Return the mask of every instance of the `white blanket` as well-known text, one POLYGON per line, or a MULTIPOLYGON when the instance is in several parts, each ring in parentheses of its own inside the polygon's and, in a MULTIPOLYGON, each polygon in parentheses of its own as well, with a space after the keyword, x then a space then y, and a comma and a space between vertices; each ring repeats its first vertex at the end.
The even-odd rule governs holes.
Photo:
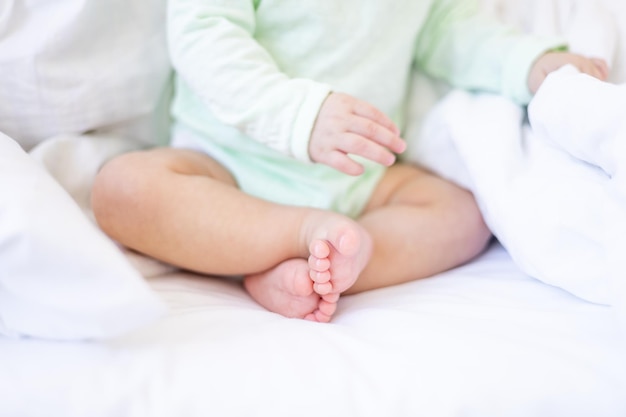
MULTIPOLYGON (((626 107, 626 85, 604 83, 579 73, 572 67, 566 67, 549 76, 529 107, 531 124, 526 123, 524 110, 504 98, 453 91, 428 115, 420 133, 420 141, 412 151, 413 159, 472 190, 476 196, 489 226, 517 263, 525 272, 549 284, 560 287, 590 302, 612 305, 626 324, 626 265, 623 259, 626 248, 626 183, 619 168, 626 166, 626 129, 621 115, 626 107)), ((571 39, 573 51, 605 58, 609 63, 622 62, 624 53, 620 47, 615 16, 600 3, 578 1, 565 15, 557 12, 559 2, 544 3, 552 19, 538 20, 543 32, 564 33, 571 39), (569 22, 565 32, 563 21, 569 22)), ((614 66, 611 80, 626 79, 614 66)), ((616 17, 626 17, 624 12, 616 17)))

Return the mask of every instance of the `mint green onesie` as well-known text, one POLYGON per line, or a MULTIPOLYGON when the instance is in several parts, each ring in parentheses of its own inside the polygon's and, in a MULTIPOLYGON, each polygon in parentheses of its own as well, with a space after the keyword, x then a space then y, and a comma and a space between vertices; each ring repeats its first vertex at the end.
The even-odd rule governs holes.
POLYGON ((460 88, 501 93, 521 103, 529 101, 527 75, 533 61, 543 52, 561 45, 553 40, 523 35, 480 15, 475 1, 466 0, 168 0, 168 31, 170 52, 177 75, 176 90, 172 111, 175 122, 171 146, 189 147, 204 151, 229 169, 244 192, 279 203, 324 208, 355 217, 361 212, 386 168, 364 160, 367 172, 359 177, 348 176, 324 165, 310 162, 307 150, 311 131, 321 105, 330 92, 344 92, 373 104, 402 126, 411 71, 415 68, 460 88))

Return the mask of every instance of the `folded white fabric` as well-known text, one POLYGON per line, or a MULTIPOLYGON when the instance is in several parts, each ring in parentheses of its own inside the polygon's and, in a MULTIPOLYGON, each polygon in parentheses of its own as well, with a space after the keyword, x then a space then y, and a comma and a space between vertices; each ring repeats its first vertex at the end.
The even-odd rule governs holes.
POLYGON ((165 0, 76 0, 48 1, 0 0, 0 130, 28 149, 45 139, 60 134, 80 134, 93 130, 118 133, 150 143, 166 139, 168 132, 168 102, 170 68, 165 37, 165 0))
POLYGON ((604 82, 585 74, 580 73, 575 67, 569 65, 549 75, 528 107, 529 119, 533 132, 579 159, 602 168, 611 177, 615 177, 618 171, 626 169, 626 120, 624 120, 624 112, 626 108, 626 84, 618 85, 604 82))
MULTIPOLYGON (((613 306, 616 313, 626 323, 626 263, 623 259, 623 251, 626 246, 626 205, 610 184, 610 178, 600 169, 571 155, 528 128, 522 128, 524 111, 506 98, 488 95, 475 95, 457 91, 450 94, 432 113, 426 125, 435 123, 441 131, 445 131, 458 153, 458 164, 466 167, 469 177, 464 182, 474 193, 489 227, 524 272, 546 283, 563 289, 590 302, 613 306)), ((458 167, 448 163, 438 168, 458 173, 458 167)), ((440 132, 439 138, 446 136, 440 132)))
POLYGON ((14 141, 4 134, 0 134, 0 245, 0 334, 16 337, 24 336, 53 339, 95 339, 115 337, 153 321, 165 312, 164 305, 127 261, 120 250, 95 227, 58 183, 14 141))
POLYGON ((116 155, 138 149, 141 144, 121 136, 106 134, 89 133, 91 134, 65 134, 54 136, 40 143, 28 152, 31 158, 40 163, 52 177, 58 182, 80 207, 86 215, 93 219, 91 208, 91 191, 94 179, 103 164, 116 155))
MULTIPOLYGON (((592 193, 583 187, 577 190, 580 195, 579 204, 587 208, 588 216, 579 226, 580 231, 587 224, 594 224, 594 229, 585 231, 586 236, 594 234, 604 252, 602 260, 605 271, 600 280, 606 281, 611 297, 610 303, 618 309, 626 325, 626 261, 623 256, 626 245, 626 122, 623 117, 626 106, 626 84, 618 85, 601 81, 580 72, 575 67, 567 66, 549 75, 529 105, 528 115, 533 137, 572 157, 572 163, 589 163, 580 173, 596 178, 598 192, 592 193)), ((580 207, 573 207, 569 210, 580 211, 580 207)), ((600 258, 591 263, 596 265, 600 258)))
MULTIPOLYGON (((29 152, 31 158, 41 164, 56 182, 69 194, 86 216, 95 221, 91 207, 91 189, 96 175, 101 165, 115 155, 125 152, 135 150, 139 144, 117 135, 91 133, 82 135, 70 134, 60 135, 47 139, 36 146, 29 152)), ((129 250, 123 249, 125 256, 138 272, 145 278, 157 276, 170 272, 177 268, 129 250)))
MULTIPOLYGON (((488 224, 522 270, 546 283, 562 288, 588 301, 611 305, 626 326, 626 263, 623 254, 626 243, 626 181, 622 173, 626 165, 626 125, 620 116, 626 107, 625 86, 603 83, 567 67, 549 76, 530 106, 530 116, 534 128, 523 127, 525 111, 504 98, 455 92, 441 102, 425 119, 421 127, 409 126, 412 140, 410 159, 423 164, 435 172, 473 190, 488 224)), ((524 29, 538 33, 567 35, 574 52, 600 57, 616 63, 611 76, 612 80, 624 79, 624 72, 620 70, 624 55, 616 45, 620 28, 615 22, 626 17, 626 9, 609 8, 600 3, 583 0, 557 0, 546 2, 537 0, 523 5, 530 12, 522 21, 524 29)), ((495 0, 506 11, 513 1, 495 0)))

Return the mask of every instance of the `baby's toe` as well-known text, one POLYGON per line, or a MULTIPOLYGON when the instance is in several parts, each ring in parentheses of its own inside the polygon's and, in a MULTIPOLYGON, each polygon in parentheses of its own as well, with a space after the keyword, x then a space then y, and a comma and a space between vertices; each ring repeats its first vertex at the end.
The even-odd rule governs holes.
POLYGON ((329 282, 325 282, 327 283, 314 283, 313 288, 316 293, 322 296, 329 294, 332 292, 333 288, 332 284, 329 282))
POLYGON ((315 271, 320 272, 328 271, 330 268, 330 264, 331 266, 330 260, 327 258, 319 258, 312 255, 308 257, 308 264, 311 270, 315 271))

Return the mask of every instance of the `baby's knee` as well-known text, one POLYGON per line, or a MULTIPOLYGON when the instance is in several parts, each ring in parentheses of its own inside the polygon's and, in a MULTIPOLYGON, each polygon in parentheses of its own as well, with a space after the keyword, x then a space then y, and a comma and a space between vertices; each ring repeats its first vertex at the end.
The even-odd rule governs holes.
POLYGON ((492 234, 486 223, 484 218, 473 196, 470 194, 455 206, 456 212, 457 210, 460 245, 466 249, 466 256, 470 258, 475 256, 483 251, 491 240, 492 234))
POLYGON ((127 207, 136 205, 143 193, 142 189, 148 186, 147 178, 143 178, 148 174, 143 171, 141 162, 138 156, 141 152, 133 152, 115 157, 103 165, 95 177, 91 192, 91 204, 94 217, 101 228, 108 233, 112 232, 113 226, 116 218, 124 213, 127 207))

